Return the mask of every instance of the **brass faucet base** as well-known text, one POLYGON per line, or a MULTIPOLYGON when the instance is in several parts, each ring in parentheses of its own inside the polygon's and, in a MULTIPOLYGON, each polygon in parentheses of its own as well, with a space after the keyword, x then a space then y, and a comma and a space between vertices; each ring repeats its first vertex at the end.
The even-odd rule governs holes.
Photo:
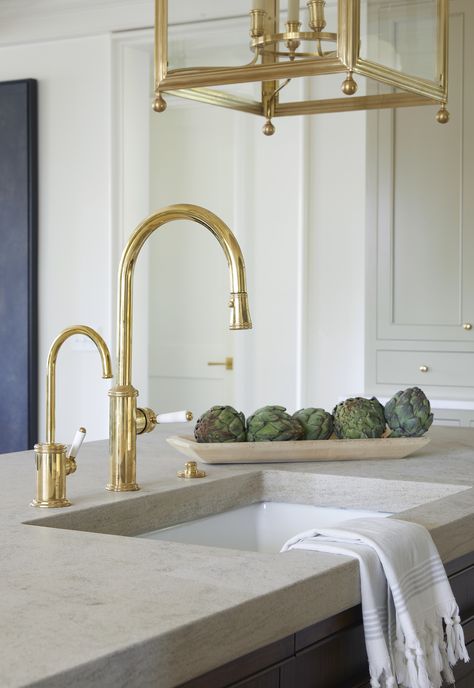
POLYGON ((67 449, 66 445, 59 443, 38 443, 34 446, 36 469, 36 493, 35 497, 31 503, 31 506, 47 508, 55 508, 71 505, 70 501, 66 498, 66 453, 67 449))
POLYGON ((58 508, 71 506, 72 504, 67 498, 59 499, 38 500, 35 498, 30 504, 30 506, 38 507, 43 508, 58 508))
POLYGON ((137 491, 141 489, 137 483, 129 483, 121 484, 117 485, 108 483, 105 488, 109 491, 119 492, 132 491, 137 491))

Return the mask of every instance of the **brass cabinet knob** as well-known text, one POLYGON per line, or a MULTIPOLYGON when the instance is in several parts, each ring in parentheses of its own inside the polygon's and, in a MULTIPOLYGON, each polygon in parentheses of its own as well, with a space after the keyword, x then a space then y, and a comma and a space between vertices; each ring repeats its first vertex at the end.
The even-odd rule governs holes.
POLYGON ((420 372, 425 373, 429 371, 429 367, 425 365, 421 365, 419 368, 420 372))
POLYGON ((233 370, 233 357, 226 357, 224 361, 220 362, 212 362, 212 361, 207 363, 208 366, 224 366, 226 371, 227 370, 233 370))
POLYGON ((463 325, 463 329, 467 331, 470 331, 472 328, 472 324, 470 323, 464 323, 463 325))

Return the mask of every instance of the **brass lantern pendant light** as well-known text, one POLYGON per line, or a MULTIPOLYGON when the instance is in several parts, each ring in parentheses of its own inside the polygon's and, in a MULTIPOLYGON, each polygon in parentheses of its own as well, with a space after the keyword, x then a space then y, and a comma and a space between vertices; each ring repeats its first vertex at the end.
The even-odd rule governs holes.
POLYGON ((263 131, 267 136, 274 133, 273 117, 399 107, 427 104, 440 104, 437 121, 445 124, 449 119, 447 108, 448 0, 326 0, 287 0, 284 7, 280 0, 250 0, 248 50, 249 62, 236 66, 174 66, 168 52, 168 0, 156 0, 155 49, 155 86, 154 111, 161 112, 167 108, 163 94, 171 94, 207 103, 263 116, 265 120, 263 131), (283 102, 281 96, 292 79, 337 74, 343 75, 340 87, 342 92, 329 99, 312 99, 283 102), (229 85, 261 82, 260 100, 252 100, 229 92, 229 85), (358 75, 367 78, 367 95, 356 95, 358 75))

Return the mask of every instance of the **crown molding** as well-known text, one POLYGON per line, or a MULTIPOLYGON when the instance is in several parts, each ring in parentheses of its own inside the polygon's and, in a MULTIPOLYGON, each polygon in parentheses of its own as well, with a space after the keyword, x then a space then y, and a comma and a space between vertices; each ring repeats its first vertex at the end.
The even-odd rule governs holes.
POLYGON ((0 0, 0 45, 12 45, 93 35, 144 27, 153 25, 154 17, 153 0, 100 0, 96 2, 92 0, 0 0))
MULTIPOLYGON (((146 28, 154 26, 154 0, 0 0, 0 46, 70 38, 146 28)), ((223 3, 218 0, 179 0, 170 0, 174 3, 172 9, 172 18, 174 23, 187 23, 246 14, 251 0, 235 0, 231 3, 223 3)))

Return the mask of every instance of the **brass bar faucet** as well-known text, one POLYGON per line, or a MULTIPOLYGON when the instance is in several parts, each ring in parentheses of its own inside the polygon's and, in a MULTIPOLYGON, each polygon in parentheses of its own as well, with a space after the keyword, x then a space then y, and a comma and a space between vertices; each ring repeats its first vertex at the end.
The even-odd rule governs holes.
POLYGON ((240 247, 234 235, 224 222, 210 211, 198 206, 187 204, 179 204, 166 207, 147 218, 138 226, 130 238, 123 252, 119 268, 118 294, 117 354, 118 358, 117 373, 117 385, 109 391, 110 403, 110 466, 108 490, 115 491, 131 491, 140 489, 136 481, 136 435, 140 432, 152 430, 157 423, 144 423, 143 418, 153 418, 154 414, 148 409, 137 409, 136 400, 138 392, 131 384, 132 340, 133 296, 133 274, 136 261, 143 245, 156 229, 174 220, 191 220, 207 228, 219 242, 228 261, 230 281, 230 329, 248 329, 252 327, 248 305, 244 261, 240 247))
POLYGON ((112 378, 112 373, 110 353, 106 344, 100 335, 90 327, 81 325, 64 329, 52 343, 48 356, 47 367, 46 400, 46 442, 34 445, 37 473, 36 497, 32 502, 32 506, 49 508, 70 506, 71 502, 66 498, 66 476, 76 471, 75 457, 86 431, 82 427, 67 456, 67 446, 55 441, 56 371, 56 363, 59 350, 63 343, 70 337, 77 334, 89 337, 96 346, 101 357, 103 378, 112 378))

